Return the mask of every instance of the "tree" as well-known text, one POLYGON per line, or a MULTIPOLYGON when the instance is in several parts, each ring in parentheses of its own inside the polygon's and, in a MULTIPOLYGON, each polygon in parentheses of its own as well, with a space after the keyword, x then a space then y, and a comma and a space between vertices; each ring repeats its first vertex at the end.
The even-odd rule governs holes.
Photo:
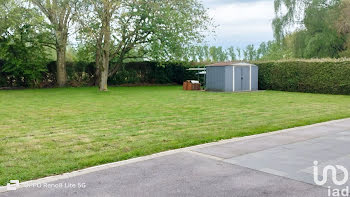
POLYGON ((102 91, 107 91, 107 83, 109 71, 110 53, 112 41, 112 26, 111 26, 113 18, 117 17, 117 11, 121 5, 122 2, 119 0, 105 0, 95 1, 87 0, 88 5, 86 11, 92 11, 86 13, 93 14, 92 22, 90 28, 90 33, 95 31, 96 53, 96 68, 97 68, 96 72, 99 88, 102 91), (92 6, 91 8, 90 3, 92 6))
POLYGON ((252 45, 247 45, 246 49, 244 51, 245 60, 249 60, 250 61, 255 60, 256 56, 256 51, 254 45, 250 44, 252 45))
POLYGON ((216 47, 215 46, 211 46, 209 49, 209 51, 210 57, 213 62, 218 62, 219 60, 219 55, 216 47))
POLYGON ((337 13, 336 21, 334 25, 337 31, 345 40, 344 47, 343 45, 344 51, 343 50, 340 54, 340 56, 345 57, 350 57, 350 20, 349 22, 350 14, 350 1, 343 0, 341 3, 339 11, 337 9, 336 15, 337 13))
POLYGON ((190 57, 191 57, 189 48, 188 47, 183 49, 183 53, 180 57, 182 58, 178 58, 183 61, 188 62, 190 61, 190 57))
POLYGON ((21 1, 11 0, 0 0, 0 60, 5 61, 0 69, 0 72, 6 73, 6 76, 11 76, 6 79, 1 79, 0 81, 7 81, 1 83, 11 86, 39 87, 44 71, 46 71, 46 63, 48 62, 46 45, 44 41, 47 35, 44 21, 38 12, 35 10, 23 5, 21 1))
POLYGON ((0 0, 0 26, 0 36, 3 37, 4 37, 10 34, 11 30, 13 30, 16 25, 16 23, 20 23, 20 21, 23 21, 23 15, 21 15, 19 11, 22 11, 16 1, 12 0, 11 1, 7 0, 0 0))
POLYGON ((218 56, 218 60, 221 62, 223 62, 227 60, 227 54, 225 50, 220 46, 221 47, 218 47, 216 48, 216 52, 218 56))
POLYGON ((189 48, 189 54, 191 58, 192 63, 193 62, 197 62, 198 61, 197 58, 198 54, 197 56, 197 47, 196 46, 192 46, 190 47, 189 48))
POLYGON ((226 50, 228 50, 228 55, 230 56, 230 60, 233 61, 237 60, 236 59, 236 57, 235 48, 231 46, 232 47, 230 47, 226 50))
POLYGON ((205 45, 204 47, 203 45, 203 48, 205 59, 207 62, 210 62, 211 60, 209 49, 209 46, 205 45))
POLYGON ((30 0, 46 17, 50 23, 51 27, 53 31, 54 42, 47 42, 52 45, 56 48, 57 60, 56 64, 57 70, 57 84, 61 87, 65 85, 67 81, 66 64, 66 48, 67 46, 69 29, 72 24, 76 11, 78 0, 30 0))
POLYGON ((240 61, 242 57, 241 56, 242 51, 241 50, 240 48, 236 48, 238 58, 240 61))
POLYGON ((335 24, 336 28, 339 33, 345 34, 349 34, 350 32, 350 20, 349 22, 350 14, 350 1, 343 0, 340 5, 340 8, 338 12, 337 20, 335 24))
POLYGON ((293 54, 290 48, 286 47, 282 47, 281 44, 276 41, 268 41, 265 55, 260 58, 260 59, 265 60, 273 60, 288 59, 293 57, 293 54))
POLYGON ((283 41, 284 36, 290 33, 290 27, 293 25, 298 25, 298 26, 302 25, 302 23, 304 11, 312 1, 320 1, 318 0, 276 0, 274 1, 275 9, 275 17, 272 23, 272 24, 274 31, 274 35, 277 42, 277 43, 281 43, 282 39, 283 41), (283 9, 286 8, 286 11, 283 9))
POLYGON ((293 57, 298 58, 312 58, 339 57, 339 55, 344 49, 344 42, 345 40, 344 35, 339 34, 334 28, 334 24, 337 20, 336 13, 340 13, 341 0, 296 0, 292 1, 286 0, 275 0, 275 8, 276 16, 273 22, 275 37, 278 44, 281 44, 282 48, 286 51, 291 47, 293 52, 293 57), (293 33, 292 31, 294 26, 299 27, 293 33), (287 11, 284 11, 284 6, 287 11))
POLYGON ((203 62, 205 57, 205 53, 204 48, 203 46, 196 46, 196 53, 198 57, 199 62, 203 62))
POLYGON ((257 49, 256 59, 260 59, 262 57, 266 55, 268 49, 266 44, 267 43, 263 42, 259 45, 258 51, 257 49))
POLYGON ((207 10, 196 0, 166 0, 162 1, 146 0, 100 0, 96 1, 88 0, 83 15, 85 12, 84 20, 79 23, 84 27, 81 33, 87 37, 91 35, 96 43, 96 60, 99 76, 99 88, 102 92, 107 90, 107 79, 118 71, 125 61, 130 61, 141 58, 161 61, 174 59, 184 54, 184 50, 189 47, 192 43, 197 43, 201 41, 203 37, 203 30, 207 29, 211 22, 207 14, 207 10), (110 60, 115 63, 109 65, 110 60))

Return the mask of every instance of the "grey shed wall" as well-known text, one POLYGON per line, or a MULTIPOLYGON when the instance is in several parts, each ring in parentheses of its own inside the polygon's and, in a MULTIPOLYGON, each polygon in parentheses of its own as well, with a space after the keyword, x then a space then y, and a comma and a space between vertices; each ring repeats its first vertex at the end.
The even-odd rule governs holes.
POLYGON ((225 79, 225 73, 226 68, 222 66, 209 66, 211 67, 207 67, 206 85, 206 89, 212 91, 224 91, 226 82, 225 79))
POLYGON ((253 91, 257 91, 258 89, 258 70, 259 70, 258 66, 252 66, 251 69, 252 69, 251 74, 252 75, 251 78, 251 90, 253 91))
POLYGON ((237 65, 217 66, 207 66, 206 87, 207 91, 221 91, 228 92, 258 90, 258 67, 254 65, 246 64, 235 64, 237 65))

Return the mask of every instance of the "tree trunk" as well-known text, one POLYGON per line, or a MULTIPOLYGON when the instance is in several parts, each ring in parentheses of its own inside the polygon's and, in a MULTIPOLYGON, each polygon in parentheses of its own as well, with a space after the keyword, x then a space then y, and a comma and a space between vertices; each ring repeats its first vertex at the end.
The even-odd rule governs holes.
POLYGON ((104 16, 102 22, 103 42, 102 53, 102 59, 99 63, 100 65, 99 69, 100 73, 100 78, 99 89, 101 91, 108 91, 107 83, 108 79, 109 66, 110 50, 111 33, 110 32, 110 23, 111 17, 110 13, 109 4, 105 4, 105 11, 104 16))
POLYGON ((102 30, 101 32, 98 38, 97 37, 96 52, 96 56, 95 60, 96 64, 95 79, 95 86, 99 86, 100 80, 100 75, 101 75, 100 71, 100 67, 103 67, 101 62, 102 60, 101 53, 102 49, 101 45, 102 47, 102 39, 103 35, 102 34, 102 30))
POLYGON ((100 76, 98 77, 100 77, 99 90, 102 91, 108 91, 107 83, 108 79, 108 73, 109 61, 109 57, 106 56, 106 58, 103 54, 103 61, 101 62, 102 64, 100 68, 102 68, 100 72, 100 76))
POLYGON ((101 59, 101 49, 97 47, 96 54, 96 64, 95 79, 95 83, 94 81, 95 86, 99 86, 100 78, 100 71, 101 61, 100 63, 101 59))
POLYGON ((66 71, 65 56, 65 49, 64 49, 60 48, 62 49, 57 49, 57 63, 56 61, 57 71, 56 75, 57 79, 57 83, 59 87, 62 87, 66 85, 67 77, 66 71))
POLYGON ((100 78, 99 89, 101 91, 108 91, 107 83, 108 79, 109 66, 109 62, 110 44, 110 34, 108 33, 106 33, 104 37, 104 46, 102 50, 102 60, 99 61, 99 80, 100 78))
POLYGON ((68 33, 64 33, 61 31, 57 31, 56 34, 57 38, 56 43, 57 61, 56 60, 57 74, 57 83, 59 87, 61 87, 65 86, 67 81, 66 64, 66 51, 67 39, 68 33))

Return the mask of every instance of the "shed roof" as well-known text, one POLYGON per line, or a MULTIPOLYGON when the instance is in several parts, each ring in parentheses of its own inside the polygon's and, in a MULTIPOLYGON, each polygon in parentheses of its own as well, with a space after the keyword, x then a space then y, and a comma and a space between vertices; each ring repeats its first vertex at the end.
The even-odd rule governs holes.
POLYGON ((212 64, 210 65, 206 65, 209 66, 252 66, 253 64, 246 63, 242 62, 221 62, 219 63, 212 64))

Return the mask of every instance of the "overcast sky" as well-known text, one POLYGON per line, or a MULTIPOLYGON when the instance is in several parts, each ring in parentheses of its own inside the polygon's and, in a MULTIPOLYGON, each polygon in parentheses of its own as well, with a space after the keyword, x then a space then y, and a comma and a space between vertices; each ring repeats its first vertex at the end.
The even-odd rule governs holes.
POLYGON ((252 44, 257 45, 264 41, 268 41, 273 39, 273 36, 271 23, 274 16, 274 7, 273 0, 201 0, 205 7, 209 8, 209 13, 213 18, 216 25, 219 25, 216 29, 215 37, 212 36, 207 39, 209 45, 221 46, 225 47, 233 46, 243 48, 247 46, 245 45, 252 44))

